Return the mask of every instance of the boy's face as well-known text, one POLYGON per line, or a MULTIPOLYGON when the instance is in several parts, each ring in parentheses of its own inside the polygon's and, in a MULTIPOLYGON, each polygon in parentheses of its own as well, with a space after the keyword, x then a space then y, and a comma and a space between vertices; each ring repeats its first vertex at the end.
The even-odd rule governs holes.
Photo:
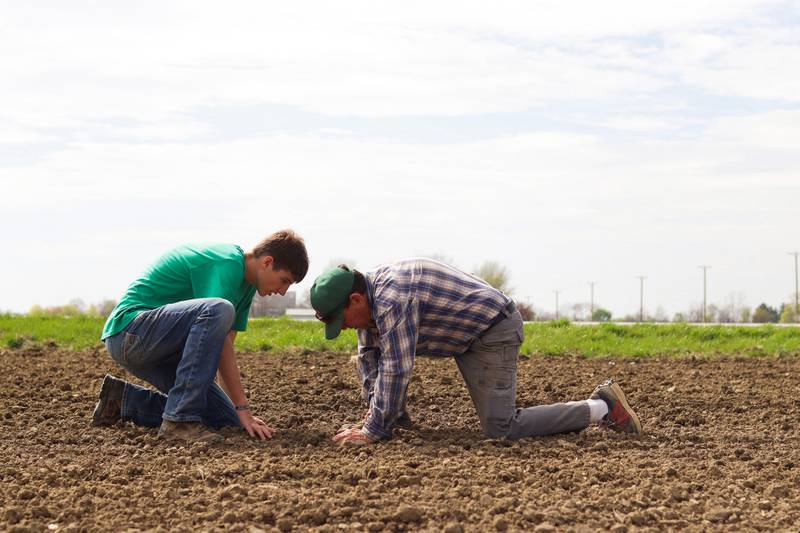
POLYGON ((256 289, 260 296, 266 296, 276 294, 285 295, 290 285, 295 281, 290 271, 285 269, 274 270, 274 259, 270 256, 265 256, 260 259, 256 282, 256 289))

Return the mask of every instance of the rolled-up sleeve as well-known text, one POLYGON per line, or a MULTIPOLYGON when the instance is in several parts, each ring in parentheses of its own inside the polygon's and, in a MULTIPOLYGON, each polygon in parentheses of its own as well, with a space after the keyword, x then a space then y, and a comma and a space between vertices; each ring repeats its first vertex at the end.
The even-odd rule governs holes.
POLYGON ((391 327, 380 335, 378 365, 370 407, 369 416, 362 430, 371 438, 377 440, 391 437, 392 428, 403 409, 408 385, 411 379, 418 336, 419 315, 417 302, 410 300, 391 320, 391 327))

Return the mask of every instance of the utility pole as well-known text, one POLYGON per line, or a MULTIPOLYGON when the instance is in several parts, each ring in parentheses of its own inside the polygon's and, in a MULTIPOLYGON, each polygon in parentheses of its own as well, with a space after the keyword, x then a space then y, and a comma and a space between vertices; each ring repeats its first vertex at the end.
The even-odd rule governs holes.
POLYGON ((707 269, 712 268, 707 265, 702 265, 698 267, 703 270, 703 323, 707 323, 707 269))
POLYGON ((800 322, 800 292, 798 289, 798 255, 800 255, 800 252, 795 251, 788 254, 794 256, 795 264, 795 317, 797 322, 800 322))
POLYGON ((590 320, 592 320, 594 313, 594 288, 595 282, 589 282, 590 290, 590 320))
POLYGON ((559 295, 560 291, 558 290, 554 290, 555 296, 555 319, 558 320, 559 318, 559 295))
POLYGON ((640 281, 640 305, 639 322, 643 322, 643 289, 645 276, 637 276, 637 277, 640 281))

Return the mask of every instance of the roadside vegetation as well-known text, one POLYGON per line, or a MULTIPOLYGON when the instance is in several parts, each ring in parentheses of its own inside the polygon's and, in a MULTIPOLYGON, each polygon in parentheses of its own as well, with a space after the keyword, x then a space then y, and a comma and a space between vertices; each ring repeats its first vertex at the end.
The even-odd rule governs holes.
POLYGON ((526 324, 526 339, 522 349, 522 353, 542 355, 623 356, 672 355, 717 355, 724 354, 748 356, 769 356, 800 355, 800 327, 752 326, 707 326, 688 324, 647 324, 620 325, 613 323, 586 326, 578 325, 564 320, 544 323, 526 324))
MULTIPOLYGON (((562 321, 529 323, 525 325, 526 337, 521 353, 529 355, 630 356, 665 355, 709 355, 726 354, 746 356, 800 356, 800 327, 779 327, 768 325, 755 327, 735 326, 702 326, 687 324, 648 324, 622 325, 607 323, 596 325, 578 325, 562 321)), ((99 337, 104 321, 102 317, 80 316, 67 317, 0 315, 0 347, 13 349, 34 346, 56 346, 77 350, 102 348, 99 337)), ((236 342, 237 350, 275 352, 290 349, 324 350, 346 352, 354 352, 357 342, 354 330, 345 331, 334 341, 325 341, 322 325, 314 321, 297 321, 286 318, 257 318, 250 321, 247 331, 239 334, 236 342)))

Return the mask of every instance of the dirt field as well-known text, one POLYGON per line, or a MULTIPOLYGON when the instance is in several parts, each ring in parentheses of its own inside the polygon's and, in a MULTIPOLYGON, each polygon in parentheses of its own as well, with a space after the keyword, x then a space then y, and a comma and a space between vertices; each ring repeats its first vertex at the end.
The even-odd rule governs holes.
POLYGON ((799 359, 621 359, 537 358, 521 361, 518 396, 521 405, 585 398, 597 383, 610 376, 618 379, 641 415, 647 435, 639 440, 594 427, 584 432, 511 443, 485 440, 453 361, 418 359, 408 409, 417 428, 397 431, 395 439, 366 449, 336 447, 328 439, 342 423, 358 421, 364 411, 358 401, 355 372, 346 355, 325 353, 241 354, 241 362, 255 411, 281 430, 276 438, 264 444, 247 439, 243 432, 230 434, 225 445, 180 447, 158 441, 154 431, 135 427, 90 428, 88 422, 102 376, 108 371, 121 375, 104 352, 67 352, 53 348, 0 351, 0 531, 150 530, 188 531, 213 529, 237 531, 281 530, 458 531, 793 530, 800 524, 800 390, 799 359))

